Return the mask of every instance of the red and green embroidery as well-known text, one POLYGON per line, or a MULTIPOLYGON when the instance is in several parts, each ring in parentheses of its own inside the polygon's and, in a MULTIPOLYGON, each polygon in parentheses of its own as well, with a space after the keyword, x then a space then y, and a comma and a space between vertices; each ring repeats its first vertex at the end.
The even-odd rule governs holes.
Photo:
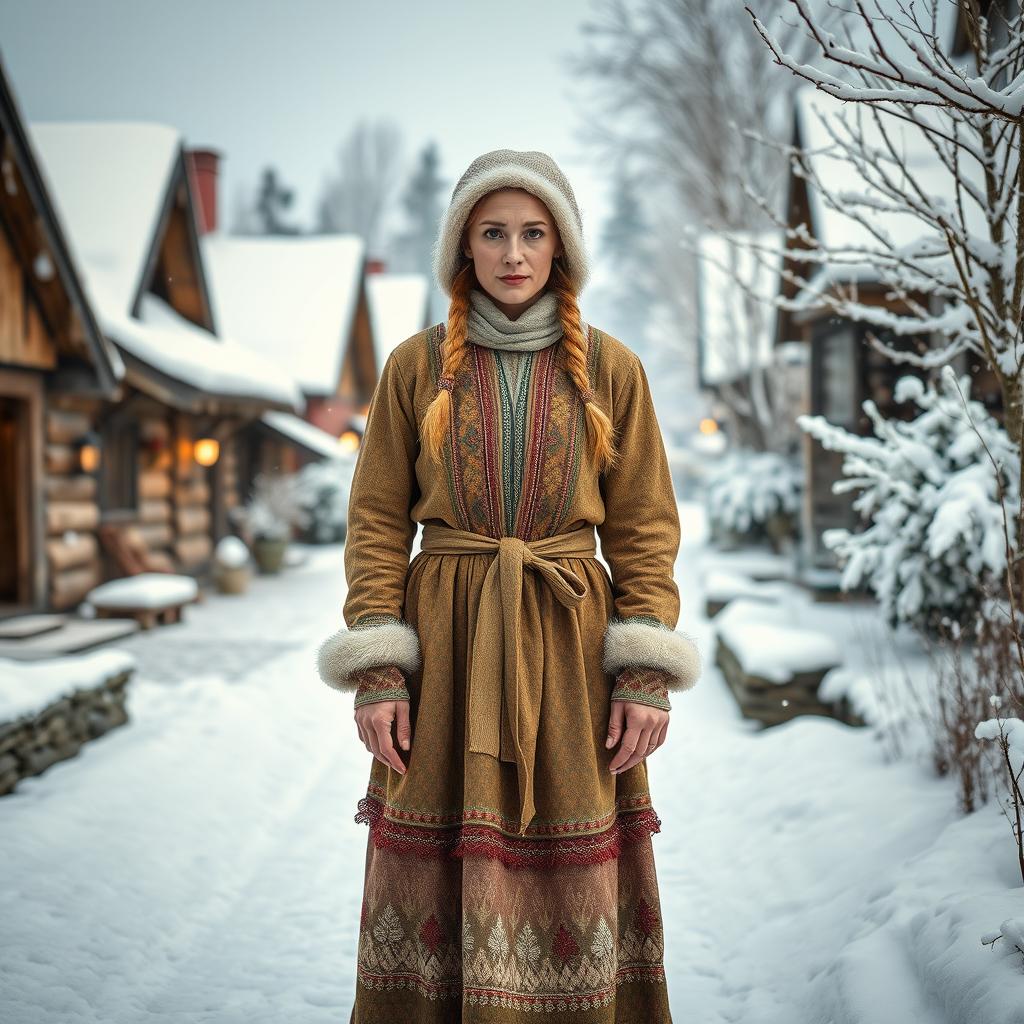
POLYGON ((405 856, 390 849, 372 849, 368 855, 357 953, 358 998, 374 1006, 374 993, 402 989, 417 991, 431 1001, 441 999, 535 1013, 593 1009, 610 1005, 624 983, 641 983, 647 987, 633 998, 642 1019, 661 1019, 666 1012, 663 926, 652 846, 649 842, 631 845, 620 859, 537 872, 510 872, 497 860, 474 861, 472 867, 441 860, 421 862, 413 873, 405 856))
POLYGON ((352 675, 357 682, 354 700, 354 708, 365 704, 388 700, 410 700, 410 695, 406 686, 404 674, 400 668, 394 665, 385 665, 360 670, 352 675))
MULTIPOLYGON (((514 398, 508 386, 495 350, 470 343, 470 354, 456 373, 452 399, 452 420, 443 451, 448 487, 458 527, 492 537, 515 536, 528 540, 555 534, 564 521, 576 489, 580 465, 580 448, 585 438, 584 406, 575 385, 565 366, 565 350, 557 344, 527 355, 514 398)), ((436 380, 440 370, 440 349, 446 326, 440 322, 431 333, 429 346, 432 374, 436 380)), ((602 334, 591 327, 589 333, 588 370, 592 381, 602 334)))
POLYGON ((610 696, 610 700, 623 700, 647 704, 667 711, 672 709, 669 697, 669 682, 673 677, 662 669, 640 666, 627 666, 617 674, 614 688, 610 696))

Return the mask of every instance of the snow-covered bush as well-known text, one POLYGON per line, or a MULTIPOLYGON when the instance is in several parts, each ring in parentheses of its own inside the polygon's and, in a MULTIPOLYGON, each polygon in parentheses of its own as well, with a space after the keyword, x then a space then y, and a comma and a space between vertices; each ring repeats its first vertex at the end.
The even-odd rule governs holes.
MULTIPOLYGON (((976 739, 993 741, 998 745, 999 755, 1004 767, 1008 793, 1006 801, 1002 803, 1002 810, 1010 824, 1015 839, 1022 880, 1024 882, 1024 827, 1021 822, 1024 817, 1024 720, 1015 717, 997 718, 980 721, 975 728, 976 739)), ((1014 941, 1020 951, 1024 954, 1024 944, 1019 940, 1024 934, 1024 922, 1017 922, 1009 928, 1015 935, 1007 941, 1014 941)), ((994 694, 992 703, 998 713, 1001 702, 994 694)), ((1007 922, 1003 922, 1003 933, 1007 932, 1007 922)))
POLYGON ((1006 570, 1006 537, 996 472, 988 453, 1000 468, 1009 538, 1012 547, 1018 492, 1015 476, 1020 460, 1015 445, 982 405, 969 399, 970 380, 946 369, 937 388, 911 376, 900 378, 895 389, 896 402, 913 401, 921 411, 912 421, 884 419, 871 399, 862 403, 876 436, 865 438, 828 423, 822 416, 800 415, 797 423, 827 448, 844 454, 841 479, 832 484, 834 494, 860 490, 852 506, 870 523, 864 531, 826 530, 822 542, 837 553, 843 569, 841 584, 845 590, 864 584, 875 593, 890 624, 907 623, 931 633, 947 618, 966 627, 979 609, 987 588, 1006 570))
POLYGON ((232 510, 232 516, 241 523, 253 541, 262 540, 290 540, 293 526, 304 526, 309 519, 298 498, 298 491, 294 475, 259 473, 256 478, 251 498, 244 507, 232 510))
POLYGON ((308 516, 305 539, 315 543, 344 541, 346 535, 347 513, 350 485, 355 459, 354 455, 348 458, 341 457, 310 463, 301 469, 297 475, 296 487, 298 499, 308 516))
POLYGON ((709 521, 716 534, 729 533, 752 539, 777 538, 776 528, 791 531, 799 507, 803 473, 794 461, 774 452, 760 452, 747 449, 734 449, 726 454, 705 476, 705 502, 709 521))

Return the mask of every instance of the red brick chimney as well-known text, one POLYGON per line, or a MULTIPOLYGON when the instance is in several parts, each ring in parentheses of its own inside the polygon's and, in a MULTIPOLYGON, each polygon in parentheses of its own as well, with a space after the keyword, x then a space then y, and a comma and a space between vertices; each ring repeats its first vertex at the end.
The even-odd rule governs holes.
POLYGON ((197 207, 197 225, 201 235, 217 229, 217 183, 219 167, 220 152, 212 149, 197 148, 185 150, 186 163, 191 179, 191 184, 197 207))

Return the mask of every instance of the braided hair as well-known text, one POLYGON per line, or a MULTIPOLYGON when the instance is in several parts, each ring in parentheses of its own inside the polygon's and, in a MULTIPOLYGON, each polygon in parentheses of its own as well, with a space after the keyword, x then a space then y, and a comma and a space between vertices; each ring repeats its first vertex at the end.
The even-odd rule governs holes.
MULTIPOLYGON (((573 380, 584 403, 587 432, 592 442, 588 451, 591 462, 601 472, 612 467, 617 459, 613 425, 609 417, 597 403, 587 372, 588 342, 583 332, 577 299, 558 257, 552 263, 548 287, 557 297, 563 336, 560 340, 566 355, 566 368, 573 380)), ((467 331, 471 291, 475 283, 474 265, 468 259, 455 277, 453 283, 437 393, 425 412, 420 431, 424 448, 435 462, 440 462, 444 439, 451 417, 455 376, 468 352, 467 331)))

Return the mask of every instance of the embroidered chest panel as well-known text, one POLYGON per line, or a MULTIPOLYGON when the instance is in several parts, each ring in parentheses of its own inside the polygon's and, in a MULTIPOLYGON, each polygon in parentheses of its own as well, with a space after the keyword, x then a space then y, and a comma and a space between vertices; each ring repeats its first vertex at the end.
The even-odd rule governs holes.
MULTIPOLYGON (((574 494, 587 442, 584 407, 574 381, 565 368, 562 344, 523 354, 518 386, 508 378, 494 349, 470 343, 457 374, 452 399, 452 419, 444 445, 444 462, 453 509, 459 528, 494 537, 515 536, 528 541, 555 534, 565 519, 574 494)), ((431 371, 435 382, 439 376, 445 327, 442 322, 430 334, 431 371)), ((601 332, 591 326, 587 364, 591 383, 600 347, 601 332)))

